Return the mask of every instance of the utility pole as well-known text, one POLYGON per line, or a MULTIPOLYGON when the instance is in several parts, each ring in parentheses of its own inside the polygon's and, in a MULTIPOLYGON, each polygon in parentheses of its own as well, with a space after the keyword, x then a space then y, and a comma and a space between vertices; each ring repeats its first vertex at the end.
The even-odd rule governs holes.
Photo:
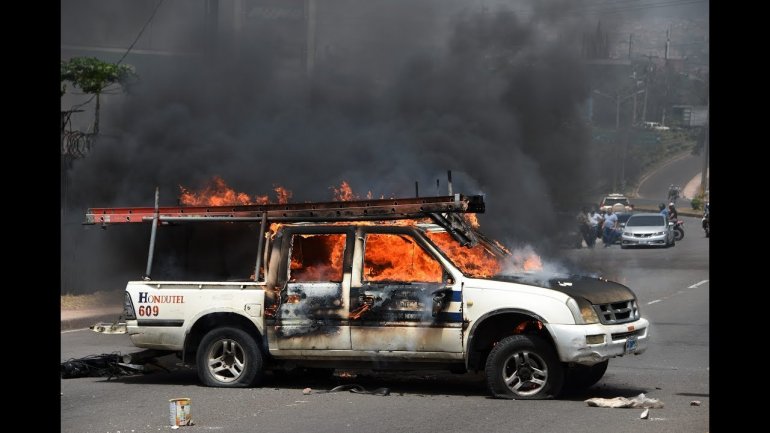
POLYGON ((709 166, 709 130, 710 114, 709 110, 710 106, 710 101, 707 105, 707 120, 705 126, 704 151, 704 158, 702 171, 701 176, 700 190, 701 194, 705 194, 706 190, 708 190, 708 178, 707 173, 709 166))
POLYGON ((632 42, 633 36, 632 32, 629 36, 629 42, 628 57, 630 61, 632 58, 632 46, 633 40, 632 42))

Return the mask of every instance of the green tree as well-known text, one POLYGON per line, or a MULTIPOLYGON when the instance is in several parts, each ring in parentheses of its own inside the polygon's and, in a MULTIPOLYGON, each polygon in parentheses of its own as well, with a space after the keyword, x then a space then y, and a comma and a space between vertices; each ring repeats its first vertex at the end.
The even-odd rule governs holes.
POLYGON ((61 97, 66 93, 66 82, 71 83, 73 87, 81 89, 85 93, 94 95, 96 99, 95 108, 94 126, 93 133, 97 134, 99 130, 99 120, 100 96, 103 91, 112 85, 119 85, 125 90, 135 81, 136 77, 133 66, 105 62, 93 57, 76 57, 67 61, 61 60, 61 97))

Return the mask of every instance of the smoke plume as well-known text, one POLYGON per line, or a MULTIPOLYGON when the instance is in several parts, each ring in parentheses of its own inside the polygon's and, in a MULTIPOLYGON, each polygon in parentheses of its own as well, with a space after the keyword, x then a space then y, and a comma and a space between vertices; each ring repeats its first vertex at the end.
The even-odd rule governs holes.
MULTIPOLYGON (((580 20, 569 9, 571 1, 523 2, 514 6, 467 7, 467 2, 439 1, 329 1, 317 2, 312 64, 308 64, 306 33, 279 30, 283 24, 306 30, 306 20, 292 21, 293 14, 274 12, 303 2, 247 2, 240 34, 221 28, 214 42, 199 43, 207 30, 205 19, 164 27, 168 41, 195 41, 202 52, 188 57, 128 55, 125 62, 135 64, 140 80, 129 93, 102 107, 103 136, 87 157, 76 161, 69 171, 62 231, 62 291, 79 292, 119 286, 143 273, 150 227, 110 227, 106 232, 77 224, 90 206, 151 206, 155 187, 160 186, 161 204, 176 205, 180 185, 195 190, 217 175, 235 189, 253 195, 268 194, 276 184, 294 191, 293 202, 332 200, 330 188, 346 180, 360 195, 413 196, 415 180, 419 182, 421 195, 446 194, 446 170, 452 170, 454 192, 485 195, 487 213, 479 216, 482 230, 492 237, 532 244, 547 251, 554 226, 573 223, 557 219, 555 209, 574 203, 596 171, 589 148, 590 138, 581 109, 589 93, 579 52, 580 20)), ((99 21, 97 26, 83 26, 81 40, 97 39, 108 23, 99 21)), ((166 8, 185 7, 179 2, 163 4, 157 19, 173 20, 174 14, 166 8)), ((201 242, 215 242, 217 235, 199 235, 201 242)), ((120 19, 114 11, 98 19, 120 19)))

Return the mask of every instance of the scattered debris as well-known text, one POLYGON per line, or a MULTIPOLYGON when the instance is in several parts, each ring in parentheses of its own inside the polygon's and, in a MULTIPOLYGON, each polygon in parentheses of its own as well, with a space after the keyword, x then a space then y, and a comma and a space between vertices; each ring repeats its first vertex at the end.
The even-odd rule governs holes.
POLYGON ((328 391, 319 391, 316 393, 329 393, 343 391, 349 391, 352 393, 367 394, 374 395, 387 396, 391 394, 389 388, 383 387, 370 391, 368 391, 360 385, 354 384, 347 384, 338 386, 328 391))
POLYGON ((93 331, 98 333, 109 334, 127 334, 127 324, 124 322, 117 321, 113 323, 105 322, 100 322, 88 327, 93 331))
POLYGON ((307 388, 303 389, 303 394, 307 395, 311 393, 312 391, 312 389, 310 388, 307 388))
POLYGON ((691 401, 690 404, 692 406, 699 406, 701 405, 701 401, 695 400, 693 401, 691 401))
POLYGON ((143 367, 138 365, 124 363, 123 358, 120 353, 115 353, 111 354, 91 355, 81 358, 72 358, 60 364, 61 379, 88 377, 100 377, 107 376, 109 378, 122 376, 135 375, 143 372, 143 367))
POLYGON ((623 397, 617 397, 612 399, 598 398, 592 398, 584 401, 590 406, 595 407, 624 408, 652 408, 656 409, 663 408, 664 404, 659 400, 646 397, 644 393, 642 393, 635 397, 630 399, 623 397))
POLYGON ((648 419, 649 415, 649 408, 647 408, 641 413, 640 418, 641 419, 648 419))

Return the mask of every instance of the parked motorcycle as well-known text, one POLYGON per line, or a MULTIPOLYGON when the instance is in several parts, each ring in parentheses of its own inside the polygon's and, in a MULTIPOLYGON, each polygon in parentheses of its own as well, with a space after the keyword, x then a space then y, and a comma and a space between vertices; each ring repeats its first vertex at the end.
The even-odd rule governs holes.
POLYGON ((709 204, 706 204, 703 218, 702 219, 702 226, 705 232, 705 237, 709 237, 710 233, 709 211, 709 204))

